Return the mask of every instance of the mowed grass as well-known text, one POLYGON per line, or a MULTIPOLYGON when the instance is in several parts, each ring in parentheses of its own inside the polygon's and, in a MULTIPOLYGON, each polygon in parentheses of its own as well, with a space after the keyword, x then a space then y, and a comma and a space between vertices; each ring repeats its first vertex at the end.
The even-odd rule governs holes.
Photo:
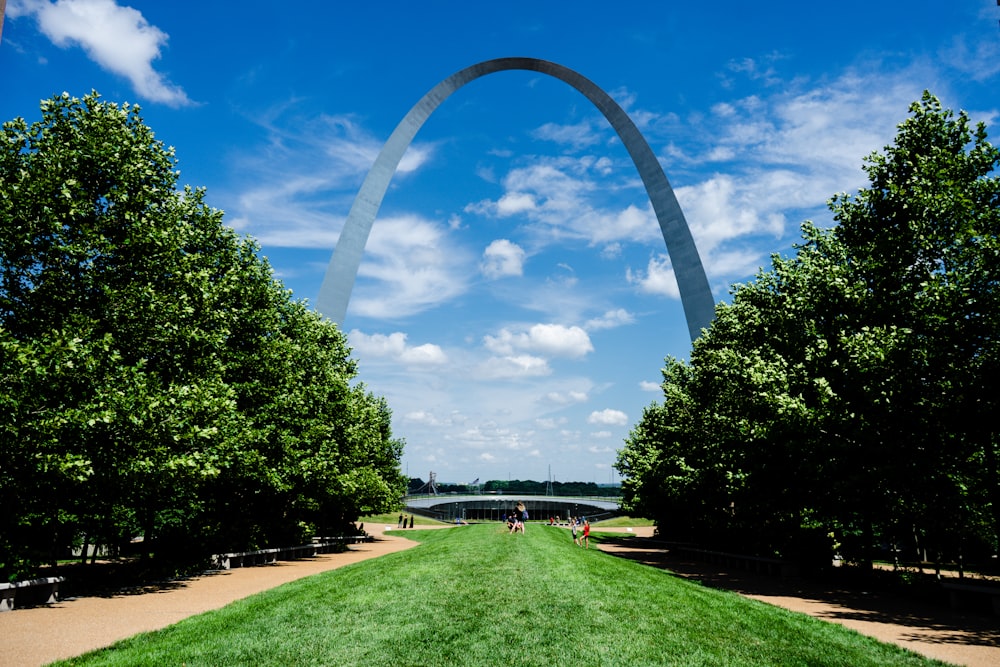
POLYGON ((158 632, 139 635, 106 649, 62 663, 76 665, 345 665, 385 666, 466 665, 813 665, 871 666, 940 664, 834 625, 672 577, 669 573, 573 545, 567 529, 529 525, 525 535, 509 535, 496 523, 439 530, 412 530, 406 536, 421 541, 421 546, 303 579, 189 619, 158 632))
POLYGON ((593 522, 592 527, 596 530, 605 527, 639 527, 654 526, 655 522, 650 519, 645 519, 626 516, 619 516, 614 518, 593 522))

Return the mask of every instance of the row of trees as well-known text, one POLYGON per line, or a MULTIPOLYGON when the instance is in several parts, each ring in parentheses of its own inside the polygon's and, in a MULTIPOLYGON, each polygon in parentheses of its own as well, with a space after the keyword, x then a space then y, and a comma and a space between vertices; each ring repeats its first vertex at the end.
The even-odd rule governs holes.
POLYGON ((829 563, 833 550, 856 562, 869 563, 879 549, 895 548, 910 558, 961 558, 964 553, 996 554, 1000 532, 1000 446, 997 429, 1000 400, 1000 181, 995 172, 1000 152, 987 142, 985 128, 945 109, 927 93, 900 126, 894 144, 866 158, 871 185, 854 196, 838 195, 829 202, 837 226, 822 230, 806 222, 794 257, 772 257, 772 268, 733 290, 731 304, 719 304, 713 325, 695 342, 689 363, 668 358, 663 374, 664 399, 649 406, 618 455, 627 509, 657 519, 663 534, 728 548, 829 563))
POLYGON ((0 161, 0 580, 23 576, 67 553, 71 546, 101 545, 114 551, 142 537, 141 552, 169 557, 298 542, 314 532, 340 531, 362 513, 394 510, 407 482, 398 467, 403 443, 392 437, 387 403, 352 381, 357 373, 342 332, 298 302, 275 280, 258 247, 222 224, 223 213, 206 205, 204 190, 178 189, 174 149, 163 146, 141 120, 138 107, 105 103, 95 93, 78 100, 65 95, 42 102, 42 120, 29 125, 21 118, 4 124, 0 161))

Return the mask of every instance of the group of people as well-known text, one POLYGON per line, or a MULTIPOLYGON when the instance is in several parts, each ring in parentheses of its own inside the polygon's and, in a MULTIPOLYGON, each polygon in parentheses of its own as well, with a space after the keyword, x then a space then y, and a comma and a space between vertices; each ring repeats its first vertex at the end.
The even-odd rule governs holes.
POLYGON ((509 530, 509 534, 513 534, 519 531, 524 535, 525 529, 525 523, 527 522, 529 514, 525 506, 522 502, 518 502, 515 509, 506 515, 507 526, 509 530))
POLYGON ((570 526, 574 544, 589 549, 590 522, 585 516, 582 521, 582 531, 581 528, 581 521, 576 517, 570 518, 570 526))
MULTIPOLYGON (((518 502, 515 509, 503 515, 502 520, 506 521, 509 535, 519 532, 523 534, 525 529, 525 524, 528 519, 528 512, 523 502, 518 502)), ((574 544, 589 549, 590 523, 587 518, 570 517, 569 523, 574 544)), ((549 517, 549 525, 556 525, 555 517, 549 517)))
POLYGON ((414 528, 414 518, 412 514, 407 518, 405 514, 400 514, 398 520, 397 524, 397 528, 414 528))

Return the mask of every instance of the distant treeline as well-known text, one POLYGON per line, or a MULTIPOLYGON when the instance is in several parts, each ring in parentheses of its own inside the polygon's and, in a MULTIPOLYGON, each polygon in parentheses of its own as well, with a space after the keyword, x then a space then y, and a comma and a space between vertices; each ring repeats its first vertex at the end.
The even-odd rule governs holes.
MULTIPOLYGON (((480 484, 458 484, 436 483, 437 493, 464 493, 475 492, 512 495, 546 495, 548 483, 544 481, 526 480, 490 480, 480 484)), ((622 491, 619 485, 599 485, 593 482, 552 482, 552 494, 558 496, 591 496, 618 497, 622 491)), ((426 492, 425 481, 419 478, 411 478, 408 488, 408 493, 426 492)))

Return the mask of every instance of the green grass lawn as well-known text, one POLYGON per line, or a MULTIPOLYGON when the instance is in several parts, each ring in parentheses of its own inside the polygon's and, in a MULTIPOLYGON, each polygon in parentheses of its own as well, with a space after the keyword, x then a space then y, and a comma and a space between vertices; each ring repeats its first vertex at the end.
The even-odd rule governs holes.
POLYGON ((604 527, 637 527, 654 526, 655 522, 650 519, 637 518, 626 516, 620 516, 595 522, 591 525, 596 529, 604 527))
POLYGON ((573 545, 568 530, 529 524, 525 535, 510 535, 498 524, 483 524, 444 530, 412 530, 406 536, 422 543, 419 547, 306 578, 189 619, 158 632, 136 636, 112 647, 61 664, 83 665, 363 665, 367 666, 494 665, 842 665, 846 667, 940 664, 834 625, 672 577, 669 573, 573 545))

